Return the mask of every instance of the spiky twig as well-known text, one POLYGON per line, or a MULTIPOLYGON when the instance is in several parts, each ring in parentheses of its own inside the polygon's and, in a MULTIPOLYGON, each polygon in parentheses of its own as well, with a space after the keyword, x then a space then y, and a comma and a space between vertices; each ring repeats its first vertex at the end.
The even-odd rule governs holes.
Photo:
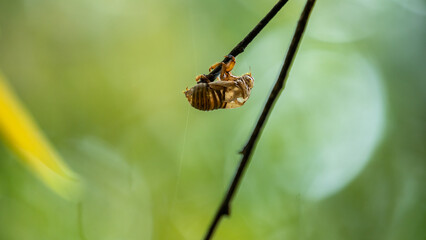
POLYGON ((244 172, 249 162, 251 155, 268 116, 272 109, 274 104, 278 98, 281 91, 284 89, 288 72, 298 47, 307 24, 308 19, 315 2, 315 0, 308 0, 301 15, 291 43, 284 61, 284 63, 279 76, 271 92, 250 138, 241 153, 243 155, 239 166, 219 208, 218 209, 214 218, 206 234, 204 239, 207 240, 211 238, 221 218, 230 214, 230 203, 240 182, 244 172))

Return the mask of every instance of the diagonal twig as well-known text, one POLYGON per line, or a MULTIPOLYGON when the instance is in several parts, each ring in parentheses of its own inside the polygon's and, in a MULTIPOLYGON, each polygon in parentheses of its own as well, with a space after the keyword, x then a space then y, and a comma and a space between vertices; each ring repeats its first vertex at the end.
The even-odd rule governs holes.
POLYGON ((315 0, 308 0, 300 17, 294 34, 286 56, 284 62, 282 69, 265 105, 251 136, 241 153, 243 155, 239 166, 223 200, 214 217, 206 234, 204 239, 207 240, 211 238, 219 222, 223 216, 228 216, 230 213, 230 203, 241 181, 241 179, 245 170, 248 165, 251 155, 266 121, 273 107, 281 92, 285 87, 286 79, 293 60, 307 24, 308 19, 315 2, 315 0))
MULTIPOLYGON (((288 1, 289 0, 279 0, 276 4, 268 13, 250 32, 247 36, 232 49, 228 55, 231 55, 235 57, 244 51, 247 46, 268 23, 288 1)), ((216 77, 217 77, 221 70, 221 65, 219 65, 212 71, 209 74, 205 75, 210 81, 214 81, 216 77)), ((226 56, 222 62, 227 63, 232 58, 227 57, 226 56)), ((202 78, 199 82, 200 83, 205 81, 202 78)))

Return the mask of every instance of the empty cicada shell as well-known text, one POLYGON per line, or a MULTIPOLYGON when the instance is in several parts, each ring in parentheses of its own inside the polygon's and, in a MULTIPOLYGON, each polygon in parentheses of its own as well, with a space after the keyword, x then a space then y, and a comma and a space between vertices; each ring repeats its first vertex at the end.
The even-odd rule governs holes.
POLYGON ((253 88, 254 80, 250 72, 241 76, 233 76, 230 72, 235 64, 235 59, 233 56, 232 59, 228 64, 220 63, 213 65, 210 69, 215 68, 218 64, 222 64, 222 68, 219 80, 213 82, 207 81, 209 80, 204 78, 205 82, 200 81, 204 76, 199 74, 196 79, 198 83, 193 87, 184 91, 184 93, 190 104, 195 108, 204 111, 208 111, 218 109, 227 109, 240 107, 247 101, 253 88))

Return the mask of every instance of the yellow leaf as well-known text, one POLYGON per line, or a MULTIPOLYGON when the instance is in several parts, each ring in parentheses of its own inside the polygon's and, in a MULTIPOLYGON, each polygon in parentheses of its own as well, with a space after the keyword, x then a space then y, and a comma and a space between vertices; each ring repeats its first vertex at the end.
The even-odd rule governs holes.
POLYGON ((71 200, 75 200, 79 195, 81 187, 79 178, 65 163, 50 144, 36 124, 7 84, 2 74, 0 72, 0 133, 4 138, 6 143, 11 147, 24 163, 27 166, 48 186, 64 198, 71 200))

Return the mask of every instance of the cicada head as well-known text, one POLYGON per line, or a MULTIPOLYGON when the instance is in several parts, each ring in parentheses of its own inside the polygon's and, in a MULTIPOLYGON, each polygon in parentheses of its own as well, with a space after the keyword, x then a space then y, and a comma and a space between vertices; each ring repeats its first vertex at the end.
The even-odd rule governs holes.
POLYGON ((242 76, 241 77, 241 78, 247 85, 250 89, 251 90, 253 88, 254 84, 254 79, 251 74, 252 73, 247 73, 242 76))

